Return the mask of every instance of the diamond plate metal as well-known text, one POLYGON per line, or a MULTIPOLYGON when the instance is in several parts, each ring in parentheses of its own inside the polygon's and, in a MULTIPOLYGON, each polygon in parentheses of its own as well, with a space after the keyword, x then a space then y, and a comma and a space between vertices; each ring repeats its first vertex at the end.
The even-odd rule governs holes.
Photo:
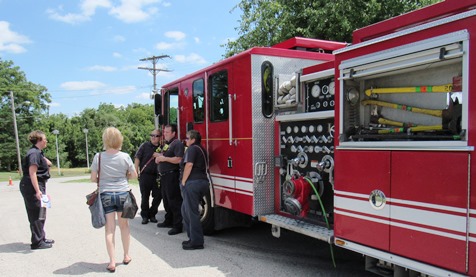
MULTIPOLYGON (((285 74, 291 74, 300 72, 301 68, 319 63, 319 61, 260 55, 252 55, 251 59, 252 89, 252 120, 253 124, 252 129, 253 145, 253 168, 256 163, 263 162, 267 164, 267 175, 259 178, 254 177, 254 182, 253 186, 254 192, 254 215, 274 213, 275 184, 274 183, 274 148, 275 142, 274 135, 275 117, 265 118, 262 113, 261 92, 261 65, 264 61, 268 61, 272 63, 274 68, 274 75, 285 74)), ((277 89, 273 87, 273 93, 277 89)))
POLYGON ((299 233, 330 243, 333 243, 334 237, 334 232, 332 229, 330 230, 325 227, 320 226, 308 223, 301 220, 286 217, 276 214, 268 214, 260 217, 260 220, 273 225, 299 233))

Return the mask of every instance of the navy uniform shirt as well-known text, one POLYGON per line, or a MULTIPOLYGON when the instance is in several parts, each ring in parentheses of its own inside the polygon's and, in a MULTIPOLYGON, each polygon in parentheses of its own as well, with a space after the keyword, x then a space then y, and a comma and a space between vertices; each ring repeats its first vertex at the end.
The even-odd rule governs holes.
POLYGON ((157 173, 157 167, 155 163, 155 160, 150 161, 144 169, 144 167, 146 164, 151 158, 156 151, 156 149, 159 147, 154 145, 150 142, 146 142, 141 145, 136 153, 135 158, 139 159, 139 166, 140 168, 138 173, 141 174, 147 174, 156 175, 157 173))
MULTIPOLYGON (((178 157, 182 158, 184 154, 184 146, 182 142, 175 138, 170 141, 165 143, 167 144, 163 146, 167 150, 162 154, 166 157, 178 157)), ((179 169, 179 164, 175 164, 167 162, 160 162, 158 166, 158 169, 159 173, 166 173, 172 171, 178 171, 179 169)))
POLYGON ((30 178, 29 173, 29 167, 32 165, 37 165, 38 169, 37 170, 37 177, 39 181, 45 181, 50 178, 49 170, 43 151, 42 151, 35 146, 32 146, 27 153, 26 157, 24 159, 22 168, 23 170, 24 177, 30 178))

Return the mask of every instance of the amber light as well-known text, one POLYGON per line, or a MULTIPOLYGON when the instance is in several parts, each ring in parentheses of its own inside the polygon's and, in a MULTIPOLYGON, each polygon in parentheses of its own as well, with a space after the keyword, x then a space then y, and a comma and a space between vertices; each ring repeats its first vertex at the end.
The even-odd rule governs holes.
POLYGON ((336 239, 335 242, 336 245, 341 246, 343 246, 347 243, 345 241, 338 239, 336 239))

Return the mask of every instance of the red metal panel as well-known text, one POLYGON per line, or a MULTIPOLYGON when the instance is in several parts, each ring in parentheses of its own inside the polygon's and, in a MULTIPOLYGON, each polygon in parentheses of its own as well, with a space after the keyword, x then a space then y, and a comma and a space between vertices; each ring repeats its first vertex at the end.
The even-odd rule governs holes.
POLYGON ((446 0, 430 6, 386 20, 354 31, 353 34, 353 44, 358 43, 391 33, 404 29, 439 19, 445 16, 447 16, 474 8, 476 5, 476 1, 472 0, 446 0))
POLYGON ((393 151, 392 156, 391 193, 392 197, 391 211, 392 220, 390 250, 393 253, 461 272, 465 271, 466 245, 466 236, 468 196, 468 153, 432 152, 406 152, 393 151))
POLYGON ((372 208, 368 200, 369 195, 373 190, 378 189, 382 191, 387 197, 390 197, 390 152, 386 151, 354 151, 338 150, 335 155, 335 191, 336 195, 335 202, 335 236, 380 249, 385 250, 389 250, 389 219, 388 208, 381 210, 376 210, 372 208))

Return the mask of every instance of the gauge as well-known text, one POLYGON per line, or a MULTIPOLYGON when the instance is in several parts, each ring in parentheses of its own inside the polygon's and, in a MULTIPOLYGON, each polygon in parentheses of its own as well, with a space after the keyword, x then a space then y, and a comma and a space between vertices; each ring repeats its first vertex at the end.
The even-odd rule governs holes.
POLYGON ((322 92, 325 96, 326 95, 329 93, 329 87, 326 85, 325 84, 322 88, 322 92))
POLYGON ((331 81, 333 82, 330 82, 329 87, 329 91, 330 95, 334 95, 335 93, 335 82, 331 81))
POLYGON ((321 90, 319 86, 317 85, 313 85, 311 89, 311 95, 315 98, 317 98, 319 95, 321 90))
POLYGON ((307 127, 306 126, 302 126, 301 128, 301 132, 304 133, 308 132, 307 131, 307 127))
POLYGON ((320 133, 323 131, 323 127, 320 123, 317 127, 317 132, 320 133))
POLYGON ((294 128, 294 133, 298 133, 299 132, 299 128, 300 127, 296 126, 294 128))
POLYGON ((313 125, 310 125, 308 128, 309 132, 312 133, 314 132, 315 128, 313 125))
POLYGON ((329 123, 328 124, 328 132, 331 138, 332 137, 333 139, 334 135, 334 129, 335 129, 333 124, 329 123))
POLYGON ((288 134, 291 133, 292 129, 289 125, 286 129, 286 131, 288 134))

